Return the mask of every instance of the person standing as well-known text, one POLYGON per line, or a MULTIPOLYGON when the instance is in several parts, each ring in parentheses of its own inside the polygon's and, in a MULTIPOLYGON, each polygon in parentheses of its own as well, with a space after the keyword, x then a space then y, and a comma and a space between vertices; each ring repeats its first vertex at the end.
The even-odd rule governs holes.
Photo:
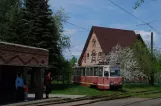
POLYGON ((17 90, 16 97, 17 101, 19 102, 24 100, 24 83, 21 73, 18 73, 18 75, 16 79, 16 92, 17 90))
POLYGON ((52 89, 51 85, 52 77, 51 76, 51 72, 47 72, 49 73, 45 76, 44 85, 46 88, 45 92, 46 94, 46 98, 49 98, 49 92, 50 94, 52 89))
POLYGON ((29 82, 25 81, 24 89, 24 93, 25 99, 24 97, 25 101, 28 101, 28 83, 29 82))

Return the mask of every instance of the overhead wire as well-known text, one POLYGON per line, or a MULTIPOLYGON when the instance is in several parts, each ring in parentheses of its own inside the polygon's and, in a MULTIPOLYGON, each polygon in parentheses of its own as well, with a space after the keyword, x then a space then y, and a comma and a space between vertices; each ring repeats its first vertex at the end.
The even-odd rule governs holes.
POLYGON ((91 31, 90 30, 85 28, 72 23, 64 20, 61 20, 64 22, 72 25, 78 27, 87 31, 91 31))
MULTIPOLYGON (((161 34, 161 33, 152 26, 149 24, 160 20, 161 20, 161 19, 156 20, 148 22, 146 22, 139 18, 134 15, 128 11, 117 4, 115 3, 111 0, 109 0, 110 2, 124 11, 135 18, 143 23, 144 24, 139 24, 134 26, 145 25, 147 25, 148 26, 155 31, 160 34, 161 34)), ((88 29, 83 27, 72 23, 65 20, 61 20, 64 22, 74 26, 82 29, 87 31, 91 31, 88 29)), ((81 30, 80 32, 82 32, 81 30)), ((65 30, 65 32, 66 32, 66 31, 65 30)))
POLYGON ((148 23, 137 17, 128 11, 117 4, 115 3, 111 0, 109 0, 110 2, 119 8, 127 13, 135 18, 143 23, 148 26, 155 31, 160 34, 161 34, 160 32, 156 30, 153 26, 150 25, 150 23, 148 23))

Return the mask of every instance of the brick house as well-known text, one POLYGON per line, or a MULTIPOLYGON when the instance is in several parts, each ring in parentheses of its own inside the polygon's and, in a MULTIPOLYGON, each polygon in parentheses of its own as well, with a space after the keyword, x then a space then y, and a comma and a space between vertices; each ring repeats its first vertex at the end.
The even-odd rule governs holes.
POLYGON ((117 43, 118 44, 122 46, 122 47, 126 47, 131 45, 138 39, 142 40, 143 41, 140 35, 139 34, 135 34, 135 32, 131 30, 126 30, 118 29, 108 28, 102 27, 94 26, 92 27, 86 42, 81 55, 79 59, 78 63, 80 66, 84 66, 98 64, 105 64, 106 60, 106 56, 111 50, 114 45, 115 47, 117 43))

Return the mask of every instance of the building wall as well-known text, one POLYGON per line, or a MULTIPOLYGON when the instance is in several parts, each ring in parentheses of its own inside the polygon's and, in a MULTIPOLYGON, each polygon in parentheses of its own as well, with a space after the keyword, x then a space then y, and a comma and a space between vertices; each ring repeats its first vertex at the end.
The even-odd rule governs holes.
POLYGON ((89 41, 88 47, 87 48, 83 55, 82 62, 82 66, 91 65, 98 64, 100 62, 104 61, 105 56, 103 55, 105 55, 102 51, 101 47, 96 36, 94 32, 93 33, 90 40, 89 41), (99 54, 99 53, 101 53, 100 57, 99 54), (88 55, 89 53, 89 57, 88 55))
POLYGON ((0 43, 0 65, 9 65, 22 66, 26 65, 24 66, 47 66, 48 64, 48 51, 46 50, 40 49, 38 48, 22 46, 11 44, 0 43))

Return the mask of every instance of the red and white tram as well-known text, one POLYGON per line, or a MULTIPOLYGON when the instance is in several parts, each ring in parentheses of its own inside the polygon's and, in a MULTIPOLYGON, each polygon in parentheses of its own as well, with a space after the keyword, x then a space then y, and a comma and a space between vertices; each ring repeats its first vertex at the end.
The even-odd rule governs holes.
POLYGON ((92 85, 94 85, 98 87, 100 89, 110 89, 111 86, 122 87, 123 78, 120 75, 120 66, 101 65, 95 65, 91 66, 77 66, 73 68, 73 74, 72 81, 73 83, 77 83, 85 85, 89 87, 92 85))

